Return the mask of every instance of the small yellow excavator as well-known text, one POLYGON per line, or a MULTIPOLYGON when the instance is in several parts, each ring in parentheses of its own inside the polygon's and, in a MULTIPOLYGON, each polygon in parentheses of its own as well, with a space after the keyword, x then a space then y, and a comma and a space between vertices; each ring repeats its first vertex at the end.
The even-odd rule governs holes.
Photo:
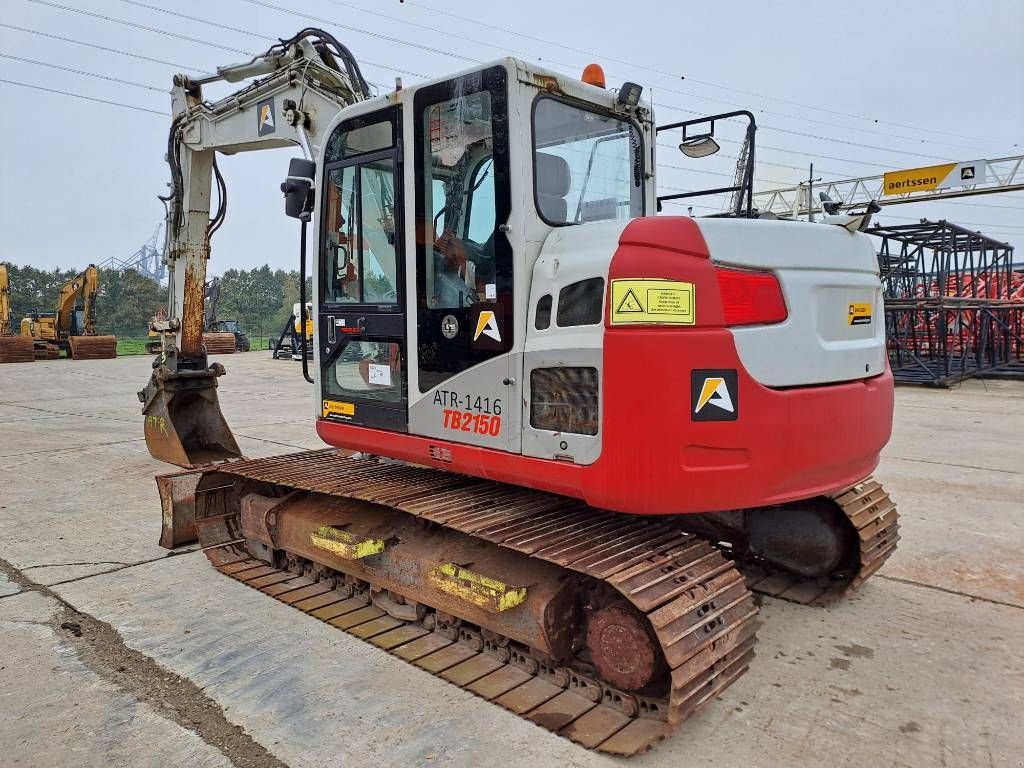
POLYGON ((85 270, 62 286, 53 312, 32 312, 21 320, 20 336, 33 339, 36 359, 57 358, 62 350, 72 359, 99 359, 116 357, 116 337, 112 335, 96 335, 96 309, 95 304, 99 283, 97 266, 90 264, 85 270))
POLYGON ((0 264, 0 363, 17 362, 32 362, 34 358, 33 343, 29 340, 25 340, 21 336, 11 335, 10 314, 11 309, 8 271, 6 265, 0 264))

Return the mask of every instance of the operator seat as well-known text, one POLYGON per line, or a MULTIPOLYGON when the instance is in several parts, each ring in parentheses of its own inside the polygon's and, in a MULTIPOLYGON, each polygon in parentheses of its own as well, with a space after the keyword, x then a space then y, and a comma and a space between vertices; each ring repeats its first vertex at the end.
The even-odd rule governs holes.
POLYGON ((559 156, 536 151, 535 156, 535 183, 538 206, 542 215, 549 223, 558 224, 567 223, 567 202, 565 197, 568 193, 571 185, 571 174, 567 161, 559 156))

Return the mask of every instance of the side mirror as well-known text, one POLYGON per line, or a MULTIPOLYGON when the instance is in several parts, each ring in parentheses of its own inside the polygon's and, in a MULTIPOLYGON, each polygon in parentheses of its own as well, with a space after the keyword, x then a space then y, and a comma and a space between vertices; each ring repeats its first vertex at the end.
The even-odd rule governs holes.
POLYGON ((307 221, 311 218, 313 206, 313 189, 316 167, 315 162, 299 158, 290 159, 288 175, 281 185, 281 189, 285 197, 285 211, 287 216, 307 221))
POLYGON ((720 146, 711 134, 689 137, 685 137, 679 145, 680 151, 689 158, 701 158, 715 154, 720 150, 720 146))

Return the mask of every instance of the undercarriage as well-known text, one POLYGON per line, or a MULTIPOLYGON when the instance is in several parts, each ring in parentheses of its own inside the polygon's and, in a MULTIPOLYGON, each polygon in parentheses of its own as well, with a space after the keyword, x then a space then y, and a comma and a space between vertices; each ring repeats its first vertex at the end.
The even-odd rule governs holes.
POLYGON ((898 538, 895 506, 877 483, 867 480, 830 499, 822 498, 793 507, 668 518, 639 517, 601 511, 564 497, 430 469, 368 459, 346 458, 330 449, 271 458, 230 462, 204 472, 195 491, 195 522, 199 540, 212 564, 221 572, 589 748, 626 756, 647 750, 743 674, 754 655, 757 608, 751 590, 803 603, 825 603, 860 585, 889 556, 898 538), (757 520, 761 515, 777 535, 768 535, 757 520))

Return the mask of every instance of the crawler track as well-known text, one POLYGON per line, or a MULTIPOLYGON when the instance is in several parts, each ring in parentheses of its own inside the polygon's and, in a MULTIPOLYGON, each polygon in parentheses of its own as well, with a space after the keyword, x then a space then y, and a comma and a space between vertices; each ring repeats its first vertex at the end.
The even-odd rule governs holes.
POLYGON ((665 521, 601 512, 571 499, 424 468, 343 458, 332 449, 223 464, 205 475, 196 494, 196 525, 210 561, 223 573, 387 651, 584 746, 623 756, 645 751, 745 672, 754 653, 756 613, 753 599, 736 567, 706 541, 665 521), (453 628, 437 610, 406 621, 371 602, 372 566, 360 566, 360 579, 340 578, 337 572, 293 558, 254 558, 240 530, 239 495, 247 483, 259 483, 279 494, 297 491, 379 505, 553 565, 618 592, 620 602, 646 619, 661 656, 657 681, 633 695, 603 682, 585 654, 556 663, 481 626, 463 623, 453 628))
POLYGON ((774 568, 762 562, 736 559, 747 580, 748 587, 753 591, 805 605, 829 605, 860 586, 879 569, 895 550, 900 539, 898 513, 894 502, 876 480, 869 478, 835 495, 833 499, 856 530, 859 547, 859 567, 855 572, 830 579, 808 579, 774 568))

